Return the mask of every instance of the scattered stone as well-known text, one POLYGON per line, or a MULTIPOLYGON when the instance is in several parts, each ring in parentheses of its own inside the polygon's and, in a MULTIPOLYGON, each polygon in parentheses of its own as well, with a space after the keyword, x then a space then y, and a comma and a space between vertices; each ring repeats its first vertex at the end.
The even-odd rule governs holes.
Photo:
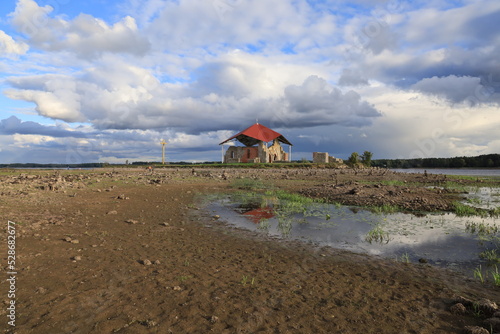
POLYGON ((215 219, 219 219, 220 217, 220 215, 214 215, 213 218, 215 219))
POLYGON ((130 198, 124 195, 125 194, 120 194, 120 195, 115 198, 118 199, 123 200, 127 200, 130 198))
POLYGON ((149 266, 153 263, 149 260, 147 259, 143 259, 145 260, 142 260, 142 264, 148 266, 149 266))
POLYGON ((498 310, 498 306, 493 302, 487 299, 482 299, 478 301, 477 304, 478 309, 482 311, 486 316, 487 317, 491 317, 498 310))
POLYGON ((169 226, 169 223, 165 222, 161 222, 163 223, 160 223, 160 225, 165 226, 169 226))
POLYGON ((133 224, 138 224, 139 222, 139 221, 131 219, 127 220, 126 219, 126 223, 133 224))
POLYGON ((155 260, 154 263, 156 265, 158 265, 162 263, 158 260, 155 260))
POLYGON ((45 294, 47 291, 48 290, 42 287, 38 287, 40 288, 37 288, 36 293, 45 294))
POLYGON ((79 242, 79 240, 75 239, 74 239, 70 241, 72 244, 78 244, 79 242))
POLYGON ((450 312, 455 315, 463 315, 467 314, 467 310, 465 306, 464 305, 460 303, 457 303, 450 307, 450 312))
POLYGON ((210 322, 213 323, 215 323, 219 321, 219 318, 217 316, 213 315, 210 317, 210 322))
POLYGON ((64 241, 69 242, 73 241, 72 240, 72 238, 70 237, 66 237, 65 236, 64 241))
POLYGON ((80 261, 82 259, 81 256, 75 256, 71 258, 73 259, 71 260, 76 261, 80 261))
POLYGON ((420 262, 418 263, 428 263, 428 260, 424 258, 420 258, 418 261, 420 262))
POLYGON ((466 326, 464 329, 464 333, 467 334, 491 334, 485 328, 477 326, 466 326))
POLYGON ((179 286, 174 286, 173 289, 175 291, 182 291, 182 288, 179 286))
POLYGON ((105 214, 110 215, 115 215, 119 213, 115 210, 111 210, 113 211, 109 211, 105 214))

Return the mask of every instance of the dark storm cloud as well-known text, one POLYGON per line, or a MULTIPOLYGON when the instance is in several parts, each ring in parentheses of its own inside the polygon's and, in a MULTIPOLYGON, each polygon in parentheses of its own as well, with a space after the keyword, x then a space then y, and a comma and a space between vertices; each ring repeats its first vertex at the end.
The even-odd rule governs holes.
POLYGON ((6 135, 19 134, 39 135, 55 137, 64 137, 83 138, 88 136, 90 134, 84 132, 76 131, 70 131, 59 126, 48 126, 42 125, 38 123, 30 121, 22 121, 14 116, 12 116, 6 119, 0 120, 0 134, 6 135))

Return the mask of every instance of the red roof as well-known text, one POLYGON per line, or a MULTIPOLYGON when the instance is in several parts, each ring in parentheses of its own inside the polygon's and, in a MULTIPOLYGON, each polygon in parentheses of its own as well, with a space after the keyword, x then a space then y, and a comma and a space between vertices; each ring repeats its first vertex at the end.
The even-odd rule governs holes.
POLYGON ((284 136, 279 133, 272 130, 258 123, 257 123, 244 130, 224 141, 219 144, 219 146, 231 140, 235 139, 247 146, 252 146, 256 144, 260 141, 269 142, 275 139, 285 144, 292 145, 284 136))

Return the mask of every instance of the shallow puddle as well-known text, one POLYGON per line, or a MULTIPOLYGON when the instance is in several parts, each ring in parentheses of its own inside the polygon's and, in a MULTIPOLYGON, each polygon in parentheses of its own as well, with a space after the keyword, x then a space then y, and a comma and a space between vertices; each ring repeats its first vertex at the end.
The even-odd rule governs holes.
POLYGON ((230 225, 284 238, 291 238, 326 246, 395 259, 399 261, 425 262, 442 267, 452 268, 470 276, 479 265, 486 269, 488 263, 479 256, 481 252, 498 248, 500 237, 500 218, 459 217, 452 213, 416 215, 401 213, 375 213, 362 208, 320 203, 297 204, 292 201, 282 200, 268 194, 249 193, 245 194, 239 193, 231 195, 222 195, 207 200, 205 207, 211 214, 220 216, 220 220, 230 225))

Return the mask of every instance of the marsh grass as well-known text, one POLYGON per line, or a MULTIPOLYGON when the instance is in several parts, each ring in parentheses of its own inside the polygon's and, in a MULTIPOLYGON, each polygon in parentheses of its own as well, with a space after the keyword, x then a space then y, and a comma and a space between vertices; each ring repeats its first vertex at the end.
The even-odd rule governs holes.
POLYGON ((271 185, 262 183, 262 180, 258 179, 243 178, 241 179, 237 179, 233 181, 230 185, 230 187, 239 189, 250 190, 260 190, 267 189, 271 187, 271 185))
POLYGON ((383 230, 381 226, 377 224, 373 229, 369 231, 365 237, 365 240, 370 243, 376 242, 381 243, 388 243, 390 240, 389 234, 383 230))
POLYGON ((479 223, 473 222, 467 222, 466 227, 466 231, 470 232, 471 233, 476 233, 479 235, 493 235, 497 234, 500 230, 498 226, 492 224, 488 224, 483 222, 479 223))
POLYGON ((495 266, 495 269, 491 271, 492 276, 493 278, 493 282, 495 285, 496 286, 500 286, 500 273, 498 269, 498 266, 495 266))
POLYGON ((411 261, 410 262, 410 257, 408 253, 406 252, 402 254, 401 257, 401 262, 406 263, 410 263, 411 261))
POLYGON ((491 250, 487 250, 480 253, 479 256, 480 258, 484 259, 490 263, 500 263, 500 254, 497 253, 497 249, 493 249, 491 250))
POLYGON ((456 215, 460 217, 471 216, 479 216, 484 217, 489 215, 487 210, 484 210, 473 207, 459 202, 454 202, 453 205, 453 210, 456 215))
POLYGON ((475 276, 473 277, 478 279, 482 282, 480 283, 484 283, 484 278, 481 265, 478 265, 480 266, 475 269, 474 268, 473 274, 475 276))
POLYGON ((376 214, 386 214, 395 213, 401 211, 399 207, 395 205, 385 204, 384 204, 380 206, 375 206, 370 208, 370 211, 376 214))

